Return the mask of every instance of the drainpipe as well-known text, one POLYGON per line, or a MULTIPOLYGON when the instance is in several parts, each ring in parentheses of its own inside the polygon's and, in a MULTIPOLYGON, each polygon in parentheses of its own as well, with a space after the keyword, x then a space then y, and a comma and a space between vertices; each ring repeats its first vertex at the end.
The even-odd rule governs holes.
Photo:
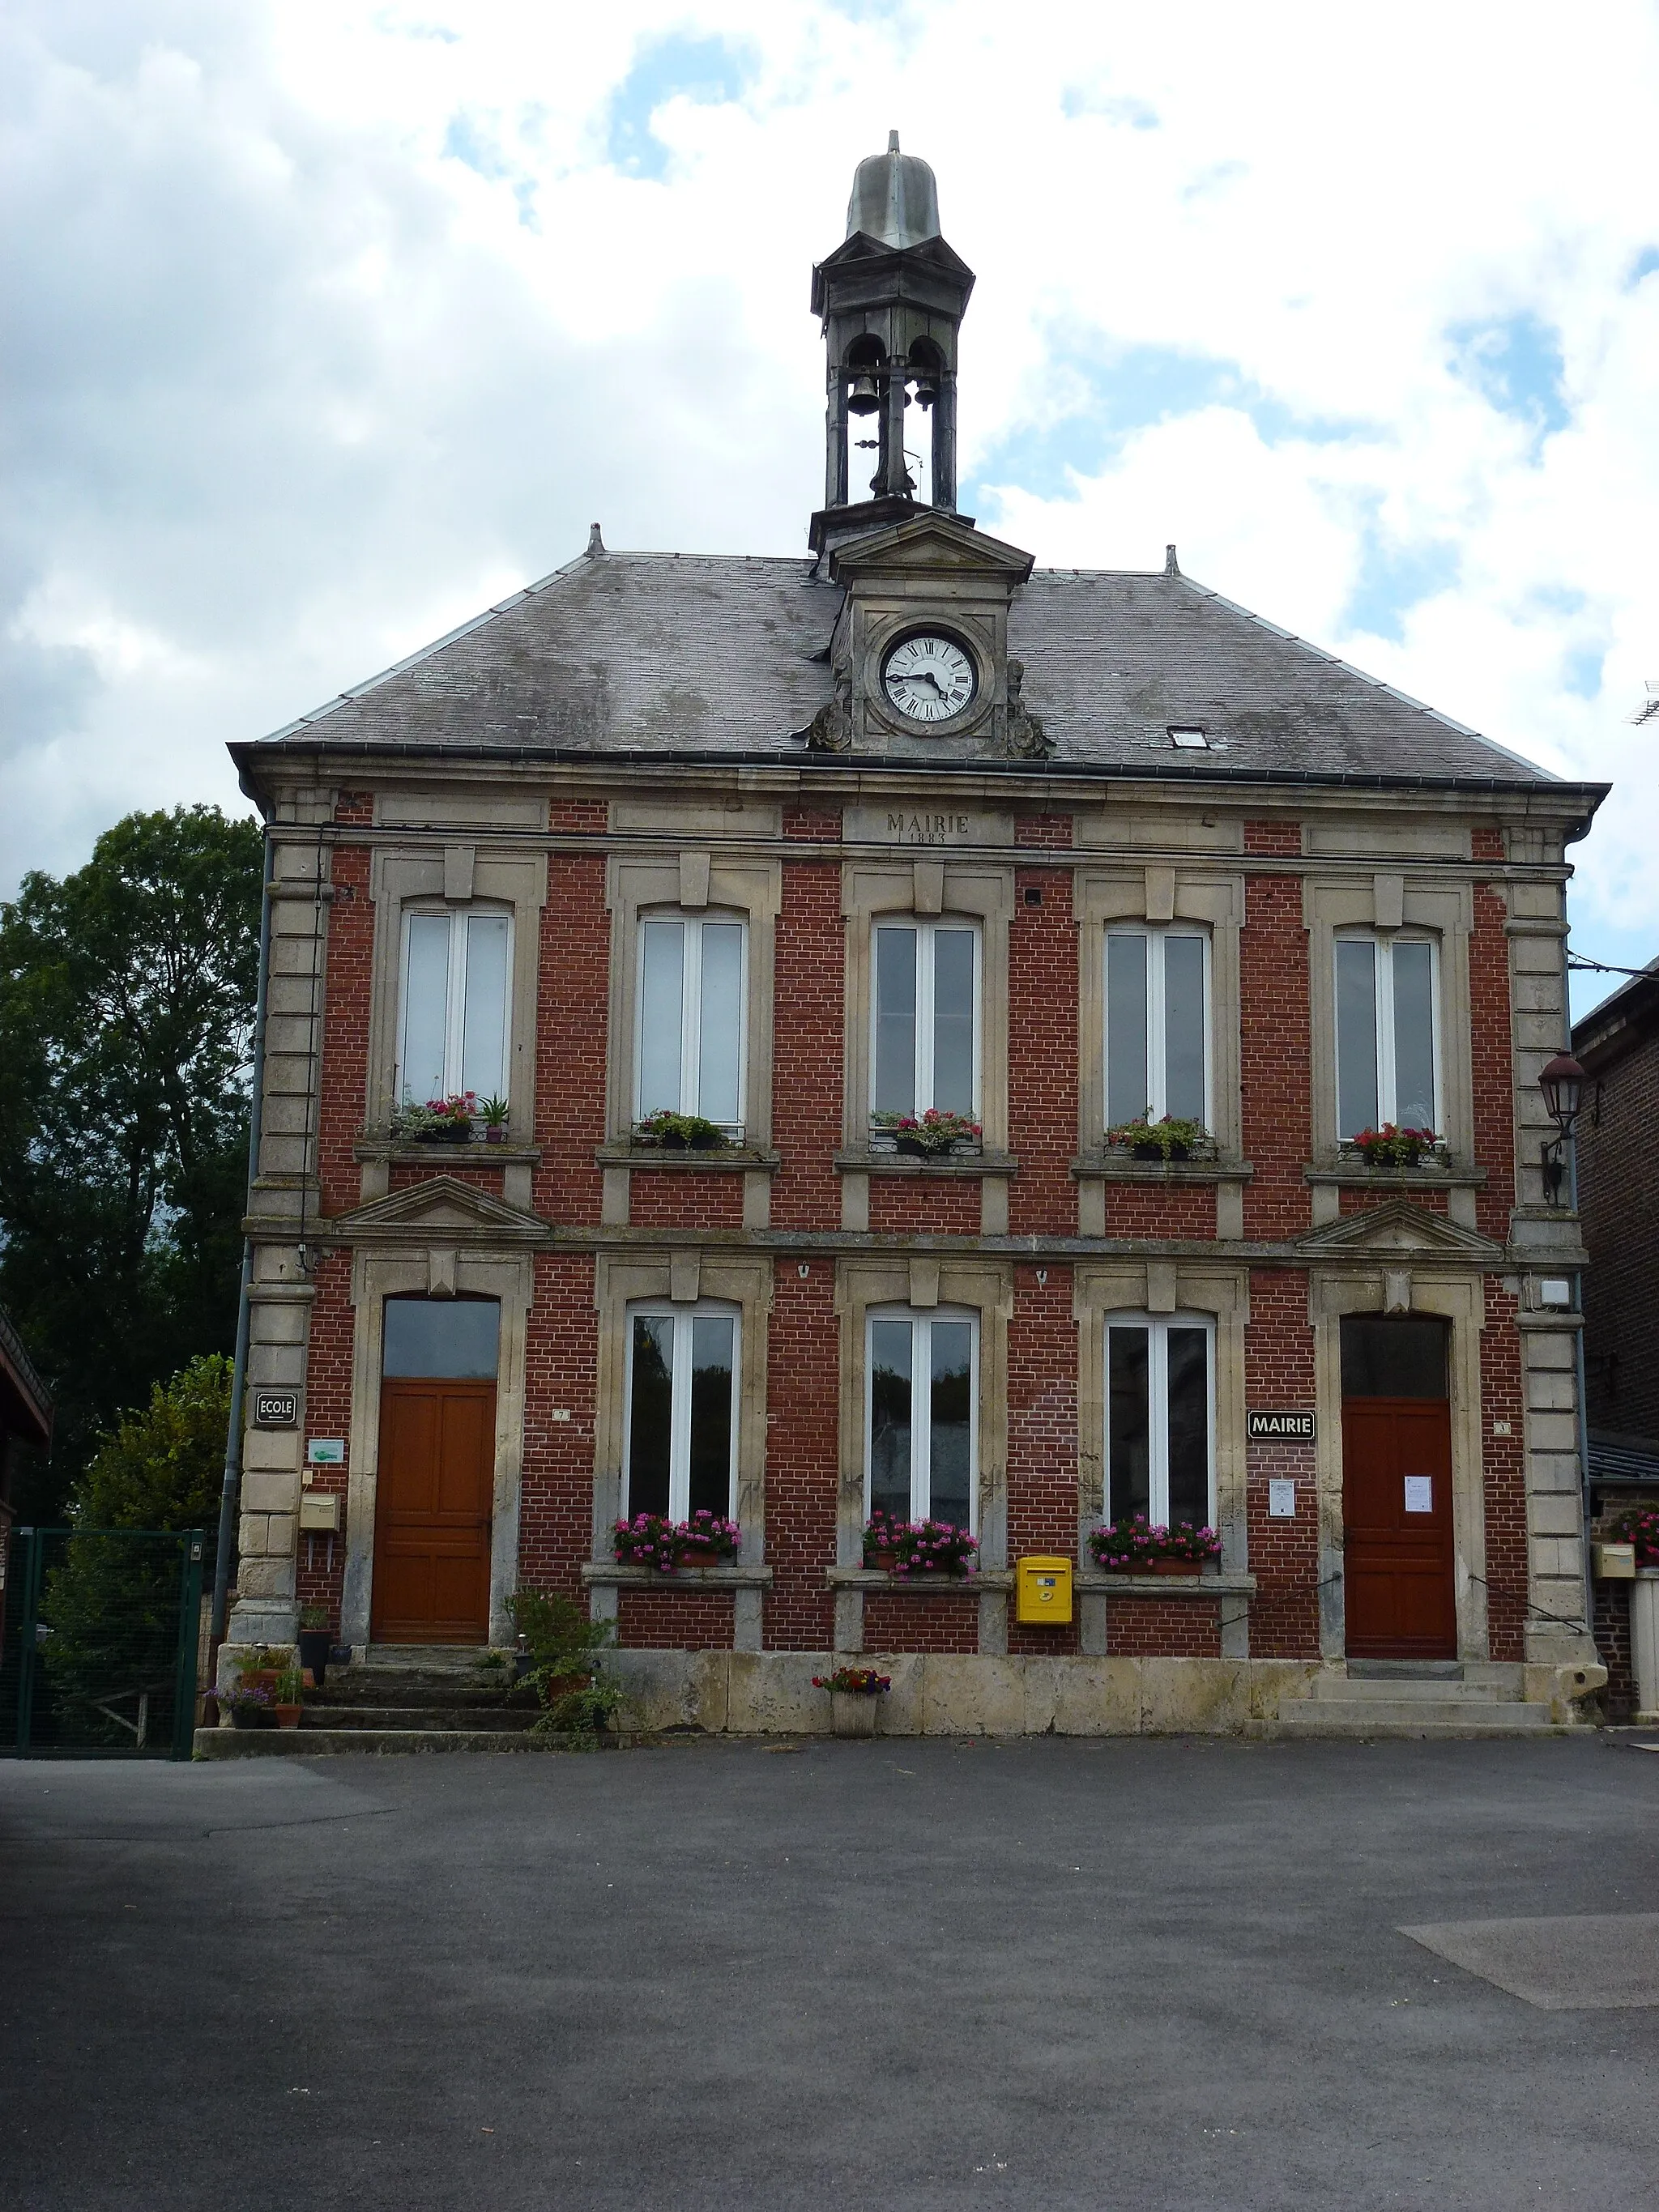
MULTIPOLYGON (((239 1512, 242 1472, 244 1395, 249 1347, 253 1246, 245 1233, 228 1437, 226 1449, 210 1629, 211 1645, 216 1649, 223 1638, 226 1626, 230 1559, 239 1512)), ((271 916, 271 838, 268 823, 263 837, 262 900, 255 1017, 246 1212, 252 1213, 260 1155, 264 1070, 271 916)))

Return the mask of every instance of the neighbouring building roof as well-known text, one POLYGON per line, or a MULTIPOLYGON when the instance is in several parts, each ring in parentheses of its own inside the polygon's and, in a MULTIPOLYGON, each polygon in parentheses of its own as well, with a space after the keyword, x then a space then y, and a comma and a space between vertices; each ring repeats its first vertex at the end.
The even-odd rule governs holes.
POLYGON ((1589 1431, 1589 1472, 1591 1481, 1597 1483, 1637 1483, 1659 1486, 1659 1439, 1628 1436, 1593 1429, 1589 1431))
POLYGON ((1609 1055, 1615 1057, 1659 1032, 1659 957, 1648 963, 1646 973, 1630 977, 1572 1027, 1574 1054, 1587 1065, 1609 1055))
MULTIPOLYGON (((832 691, 828 649, 844 594, 806 559, 619 553, 597 549, 263 742, 328 746, 685 757, 805 757, 800 733, 832 691)), ((1534 765, 1176 574, 1040 569, 1014 594, 1009 649, 1025 663, 1024 698, 1054 746, 1052 767, 1176 774, 1414 779, 1576 792, 1534 765), (1172 758, 1168 728, 1189 723, 1206 729, 1210 749, 1172 758)), ((979 747, 940 740, 939 765, 980 764, 979 747)), ((262 747, 232 749, 246 768, 262 747)), ((849 768, 869 763, 869 754, 842 756, 849 768)))
POLYGON ((30 1360, 17 1332, 4 1313, 0 1311, 0 1439, 14 1437, 43 1445, 51 1440, 53 1401, 30 1360))

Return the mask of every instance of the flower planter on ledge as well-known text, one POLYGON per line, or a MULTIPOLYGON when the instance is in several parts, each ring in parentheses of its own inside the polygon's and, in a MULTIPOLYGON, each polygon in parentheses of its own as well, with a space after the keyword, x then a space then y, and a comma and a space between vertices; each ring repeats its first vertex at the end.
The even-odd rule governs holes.
POLYGON ((1113 1571, 1124 1574, 1147 1577, 1197 1577, 1206 1571, 1202 1562, 1165 1558, 1144 1561, 1121 1566, 1113 1571))
POLYGON ((879 1699, 878 1695, 836 1691, 831 1692, 833 1734, 839 1738, 873 1738, 877 1731, 877 1714, 879 1699))

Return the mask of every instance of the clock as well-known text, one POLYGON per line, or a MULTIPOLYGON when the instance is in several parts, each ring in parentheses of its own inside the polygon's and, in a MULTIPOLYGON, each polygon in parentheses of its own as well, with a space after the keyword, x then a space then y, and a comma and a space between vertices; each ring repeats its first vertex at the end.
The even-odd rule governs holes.
POLYGON ((973 700, 978 685, 973 657, 953 640, 940 635, 924 633, 907 636, 888 653, 882 672, 883 689, 892 707, 908 720, 926 723, 942 721, 959 714, 973 700))

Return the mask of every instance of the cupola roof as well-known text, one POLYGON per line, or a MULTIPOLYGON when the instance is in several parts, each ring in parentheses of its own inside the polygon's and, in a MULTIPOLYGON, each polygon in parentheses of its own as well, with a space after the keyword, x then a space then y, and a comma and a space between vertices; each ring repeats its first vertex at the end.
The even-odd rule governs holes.
POLYGON ((848 212, 847 237, 862 234, 892 248, 906 248, 941 235, 935 174, 925 161, 900 153, 898 131, 890 131, 887 152, 862 160, 856 171, 848 212))

